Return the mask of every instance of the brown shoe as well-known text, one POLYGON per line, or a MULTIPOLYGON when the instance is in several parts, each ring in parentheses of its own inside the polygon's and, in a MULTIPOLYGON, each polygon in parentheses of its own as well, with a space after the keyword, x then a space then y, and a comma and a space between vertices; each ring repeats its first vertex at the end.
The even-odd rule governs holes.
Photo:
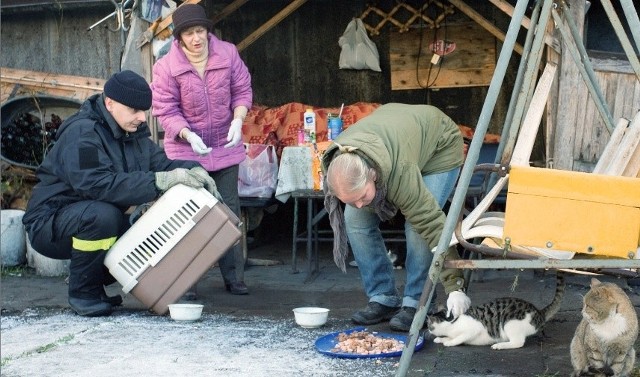
POLYGON ((247 295, 249 292, 248 288, 244 282, 234 282, 232 283, 226 283, 224 288, 232 294, 237 295, 247 295))

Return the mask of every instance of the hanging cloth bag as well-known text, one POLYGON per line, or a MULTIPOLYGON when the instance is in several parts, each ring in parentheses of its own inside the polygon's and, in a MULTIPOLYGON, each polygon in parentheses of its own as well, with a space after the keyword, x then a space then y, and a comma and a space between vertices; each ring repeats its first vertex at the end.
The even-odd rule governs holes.
POLYGON ((338 43, 341 48, 341 53, 339 59, 339 69, 356 69, 358 70, 369 69, 379 72, 381 71, 379 60, 379 55, 375 44, 369 38, 362 20, 358 18, 354 18, 349 23, 343 34, 339 39, 338 43))

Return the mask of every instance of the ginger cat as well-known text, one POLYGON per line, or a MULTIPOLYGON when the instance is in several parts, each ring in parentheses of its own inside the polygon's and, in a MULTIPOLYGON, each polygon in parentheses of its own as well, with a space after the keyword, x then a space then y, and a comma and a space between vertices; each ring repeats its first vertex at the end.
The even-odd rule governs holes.
POLYGON ((635 353, 634 344, 638 336, 638 321, 636 312, 629 298, 620 287, 612 283, 603 283, 593 277, 589 292, 584 296, 582 313, 583 318, 579 324, 572 340, 570 350, 571 360, 574 370, 572 377, 587 376, 605 376, 624 377, 629 375, 633 368, 635 360, 635 353))

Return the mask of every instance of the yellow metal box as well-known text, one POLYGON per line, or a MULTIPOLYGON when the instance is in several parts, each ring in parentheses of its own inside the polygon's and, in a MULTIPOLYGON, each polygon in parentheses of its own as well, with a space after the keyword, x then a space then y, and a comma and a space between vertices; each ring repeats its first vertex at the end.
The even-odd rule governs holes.
POLYGON ((504 236, 505 240, 510 239, 511 244, 622 258, 640 258, 637 254, 640 236, 640 179, 634 178, 529 167, 512 167, 509 174, 508 192, 505 217, 504 236))

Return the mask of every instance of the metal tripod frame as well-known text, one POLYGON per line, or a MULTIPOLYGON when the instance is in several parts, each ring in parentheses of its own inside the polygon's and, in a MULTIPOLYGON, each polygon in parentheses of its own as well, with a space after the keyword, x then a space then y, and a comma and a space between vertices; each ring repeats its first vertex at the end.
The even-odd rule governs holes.
MULTIPOLYGON (((507 249, 498 249, 498 256, 504 258, 495 260, 471 260, 445 261, 445 255, 462 211, 470 181, 479 157, 480 151, 515 44, 525 13, 528 0, 518 0, 513 12, 512 17, 474 134, 444 226, 419 302, 396 373, 398 377, 405 377, 435 291, 434 282, 438 281, 442 268, 466 268, 470 269, 497 268, 520 269, 543 269, 550 268, 595 269, 603 272, 607 269, 640 269, 640 259, 578 259, 574 260, 522 259, 507 249)), ((495 162, 509 161, 513 153, 523 116, 531 101, 540 63, 544 41, 545 30, 550 16, 556 22, 565 41, 564 45, 572 56, 604 122, 610 130, 614 129, 612 118, 594 74, 591 64, 581 43, 576 43, 578 32, 564 0, 538 0, 534 9, 517 76, 495 162)), ((611 6, 609 0, 601 0, 640 81, 640 64, 619 24, 619 20, 606 8, 611 6)), ((637 46, 640 51, 640 24, 631 0, 621 0, 629 24, 636 27, 634 37, 637 46)))

